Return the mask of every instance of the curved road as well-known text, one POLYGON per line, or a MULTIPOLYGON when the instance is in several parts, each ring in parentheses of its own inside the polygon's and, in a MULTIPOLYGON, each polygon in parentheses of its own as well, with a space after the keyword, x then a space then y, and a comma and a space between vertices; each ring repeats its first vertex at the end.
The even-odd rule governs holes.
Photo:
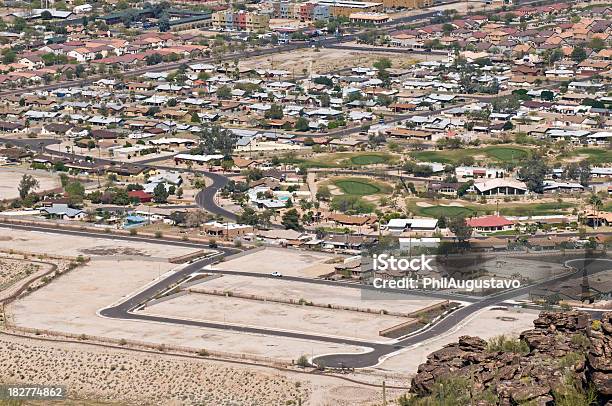
MULTIPOLYGON (((167 160, 169 157, 157 157, 138 162, 127 162, 128 165, 139 167, 149 167, 158 169, 182 172, 197 172, 212 180, 212 184, 198 192, 194 199, 197 206, 213 214, 222 216, 231 220, 237 220, 236 214, 217 205, 215 201, 215 196, 218 190, 222 188, 229 182, 229 178, 223 175, 218 173, 194 169, 189 170, 187 169, 153 164, 158 161, 167 160)), ((115 161, 107 159, 92 157, 54 150, 47 148, 51 145, 61 142, 56 139, 7 139, 6 141, 19 146, 28 147, 33 151, 39 151, 43 150, 48 154, 54 156, 60 156, 72 159, 76 157, 85 158, 91 158, 94 162, 109 165, 123 164, 124 162, 115 161)))
MULTIPOLYGON (((612 271, 612 260, 608 258, 579 258, 564 262, 576 270, 545 281, 480 299, 472 297, 460 298, 438 292, 417 292, 396 291, 408 295, 442 297, 449 299, 462 300, 470 304, 452 312, 428 329, 394 342, 384 343, 346 338, 277 330, 266 328, 253 328, 220 323, 180 319, 176 318, 141 314, 135 310, 159 294, 175 286, 189 277, 192 273, 202 271, 202 268, 220 260, 222 256, 240 252, 232 248, 218 248, 213 255, 194 262, 171 274, 124 300, 100 311, 101 316, 111 318, 150 321, 196 327, 210 328, 266 335, 272 337, 282 337, 363 347, 369 352, 354 354, 334 354, 315 357, 313 362, 334 368, 360 368, 376 365, 382 357, 446 333, 474 313, 507 300, 526 295, 533 289, 538 289, 567 280, 581 274, 583 268, 591 276, 603 271, 612 271)), ((185 241, 179 241, 123 235, 112 235, 87 231, 65 230, 50 227, 22 225, 0 222, 0 225, 32 231, 41 231, 66 235, 78 235, 121 240, 138 240, 152 243, 202 248, 202 244, 185 241)), ((290 277, 284 279, 317 284, 344 285, 337 282, 290 277)), ((205 270, 206 273, 218 273, 247 275, 252 277, 273 278, 269 275, 241 272, 205 270)), ((350 285, 356 288, 372 288, 358 285, 350 285)))

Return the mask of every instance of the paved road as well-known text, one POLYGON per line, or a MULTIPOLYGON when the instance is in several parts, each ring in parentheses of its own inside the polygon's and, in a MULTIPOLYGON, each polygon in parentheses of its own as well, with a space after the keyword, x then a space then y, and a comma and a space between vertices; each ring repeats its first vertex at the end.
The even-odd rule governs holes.
MULTIPOLYGON (((141 314, 133 310, 185 279, 194 272, 201 271, 203 267, 217 262, 221 256, 237 253, 236 249, 219 247, 214 255, 195 262, 168 276, 122 302, 101 310, 100 314, 105 317, 124 319, 150 321, 206 328, 211 328, 266 335, 272 337, 283 337, 363 347, 369 349, 369 352, 358 354, 336 354, 317 357, 313 361, 322 363, 328 367, 341 368, 345 367, 356 368, 376 365, 381 357, 430 339, 445 333, 479 310, 498 304, 504 301, 526 295, 533 289, 539 289, 572 278, 586 268, 588 275, 591 276, 599 272, 612 270, 612 259, 574 259, 566 262, 578 271, 561 275, 543 282, 481 299, 466 298, 470 304, 451 313, 427 330, 394 343, 380 343, 368 341, 295 332, 237 326, 221 323, 216 323, 141 314)), ((65 230, 48 227, 8 224, 0 221, 0 225, 23 230, 48 232, 63 235, 78 235, 119 240, 133 240, 161 244, 201 248, 203 245, 190 242, 158 239, 135 236, 120 236, 76 230, 65 230)), ((373 288, 322 280, 307 280, 295 277, 282 277, 286 280, 301 282, 347 286, 358 288, 372 289, 373 288)), ((270 278, 270 275, 241 272, 224 271, 220 273, 241 275, 253 277, 270 278)), ((448 298, 449 295, 434 292, 425 296, 448 298)), ((417 295, 423 295, 420 291, 417 295)))
MULTIPOLYGON (((201 170, 193 168, 190 170, 183 168, 161 165, 156 165, 155 162, 167 160, 169 157, 157 157, 137 162, 129 162, 129 165, 139 167, 150 167, 165 170, 194 173, 199 173, 207 177, 212 180, 212 184, 199 192, 195 197, 195 201, 197 206, 213 214, 222 216, 231 220, 236 220, 236 214, 217 205, 215 201, 215 196, 218 190, 224 187, 229 181, 228 177, 218 173, 201 170)), ((97 158, 60 151, 56 151, 48 148, 51 145, 59 143, 57 139, 29 139, 10 139, 6 141, 15 145, 24 147, 28 146, 32 150, 46 153, 53 156, 60 156, 72 159, 76 157, 84 159, 87 157, 93 159, 94 162, 109 165, 114 165, 121 164, 121 162, 101 158, 97 158)))

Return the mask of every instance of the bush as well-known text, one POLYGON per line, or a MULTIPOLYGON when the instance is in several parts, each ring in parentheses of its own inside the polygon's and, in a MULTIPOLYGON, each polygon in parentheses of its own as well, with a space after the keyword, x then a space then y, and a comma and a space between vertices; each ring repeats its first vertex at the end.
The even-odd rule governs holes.
POLYGON ((206 357, 210 355, 208 351, 205 349, 200 349, 197 353, 197 355, 202 357, 206 357))
POLYGON ((305 368, 311 365, 310 364, 306 355, 301 355, 298 359, 296 364, 301 367, 304 368, 305 368))
POLYGON ((132 236, 138 235, 136 234, 138 233, 136 229, 132 228, 131 230, 130 228, 129 234, 132 236))
POLYGON ((155 234, 155 238, 162 238, 163 235, 161 231, 156 231, 155 234))
POLYGON ((509 338, 504 335, 501 335, 496 337, 491 338, 488 342, 487 351, 492 352, 502 352, 506 353, 511 352, 511 353, 528 354, 530 351, 528 344, 524 341, 519 339, 515 339, 509 338))

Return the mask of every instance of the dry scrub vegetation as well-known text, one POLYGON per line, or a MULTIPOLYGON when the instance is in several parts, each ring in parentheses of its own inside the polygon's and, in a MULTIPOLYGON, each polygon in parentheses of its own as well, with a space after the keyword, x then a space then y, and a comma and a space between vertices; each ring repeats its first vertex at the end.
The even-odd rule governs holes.
POLYGON ((285 405, 298 404, 298 398, 306 400, 308 392, 306 386, 275 373, 250 369, 202 360, 187 360, 152 354, 128 353, 124 351, 71 346, 63 348, 58 344, 4 336, 0 336, 0 383, 53 383, 68 386, 70 398, 92 399, 130 404, 167 404, 175 402, 179 404, 242 405, 285 405))
POLYGON ((0 259, 0 291, 13 283, 26 277, 38 271, 39 266, 35 264, 21 260, 7 259, 0 259))

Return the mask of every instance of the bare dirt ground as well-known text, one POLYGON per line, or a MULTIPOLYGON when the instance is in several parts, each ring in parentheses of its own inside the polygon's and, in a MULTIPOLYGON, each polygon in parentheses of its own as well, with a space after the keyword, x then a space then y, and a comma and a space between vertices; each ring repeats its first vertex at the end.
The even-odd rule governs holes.
POLYGON ((26 231, 7 228, 0 228, 0 234, 4 238, 0 238, 0 249, 26 249, 30 252, 37 254, 58 254, 75 257, 79 255, 94 256, 130 255, 136 257, 165 258, 163 259, 189 254, 196 249, 132 241, 120 241, 102 237, 88 237, 61 235, 39 231, 26 231))
POLYGON ((0 290, 4 289, 17 281, 22 279, 36 272, 40 269, 41 265, 22 260, 4 258, 0 258, 0 290))
MULTIPOLYGON (((69 400, 53 402, 58 405, 88 405, 184 405, 188 404, 252 406, 258 405, 267 406, 297 405, 300 398, 304 406, 380 406, 382 402, 382 392, 379 388, 368 387, 327 376, 301 374, 262 367, 239 365, 218 361, 180 358, 164 354, 144 354, 126 350, 101 348, 82 343, 60 343, 0 335, 0 350, 4 356, 0 360, 0 383, 20 383, 43 382, 67 386, 69 400)), ((406 391, 387 389, 387 399, 390 403, 406 391)), ((371 381, 380 384, 384 377, 369 377, 371 381)), ((50 402, 27 402, 32 405, 46 405, 50 402)), ((350 378, 361 379, 358 375, 350 378)))
POLYGON ((222 277, 210 280, 191 287, 197 289, 231 292, 236 294, 251 295, 287 300, 291 299, 295 300, 304 299, 313 303, 323 305, 330 304, 338 306, 355 307, 362 309, 370 309, 378 313, 384 310, 405 313, 410 313, 431 305, 441 302, 441 300, 428 298, 403 297, 392 300, 379 299, 375 300, 368 300, 362 297, 360 289, 289 281, 278 279, 256 278, 232 275, 223 275, 222 277))
MULTIPOLYGON (((359 66, 370 66, 382 57, 390 57, 390 53, 378 52, 373 52, 370 50, 358 51, 322 48, 318 51, 311 48, 278 53, 250 59, 240 62, 240 67, 246 67, 256 69, 277 69, 286 70, 297 76, 304 76, 303 68, 308 70, 312 60, 313 74, 319 74, 342 69, 359 66)), ((398 68, 407 67, 412 65, 424 59, 417 55, 397 55, 393 54, 391 58, 393 62, 393 67, 398 68)))
POLYGON ((443 346, 457 341, 459 337, 465 335, 478 336, 486 340, 503 334, 508 336, 517 337, 520 332, 533 328, 533 322, 537 317, 537 312, 525 310, 516 311, 486 309, 475 314, 456 329, 448 332, 448 334, 433 339, 395 355, 382 362, 376 369, 384 371, 400 372, 410 374, 415 374, 419 365, 425 362, 429 354, 442 348, 443 346))
POLYGON ((284 275, 307 277, 315 277, 326 274, 334 270, 334 263, 324 263, 331 260, 335 257, 329 254, 278 248, 265 248, 265 249, 224 262, 214 266, 215 269, 230 270, 245 272, 264 273, 269 274, 276 271, 280 272, 284 275))
POLYGON ((276 371, 238 366, 203 360, 189 360, 151 354, 139 354, 117 350, 100 349, 96 347, 50 343, 0 336, 0 351, 3 355, 0 360, 0 383, 26 383, 41 382, 66 386, 70 397, 95 399, 101 401, 114 401, 132 405, 204 404, 211 405, 286 405, 288 401, 307 400, 310 385, 295 376, 289 377, 276 371))
POLYGON ((38 192, 55 189, 61 185, 58 177, 46 171, 38 170, 33 170, 20 167, 4 167, 0 166, 0 200, 19 198, 18 186, 24 174, 28 174, 34 177, 39 183, 39 187, 34 191, 38 192))
POLYGON ((10 305, 7 310, 16 325, 32 328, 121 339, 141 341, 154 344, 159 344, 185 346, 197 349, 204 348, 210 351, 250 354, 261 357, 267 357, 289 361, 297 359, 302 354, 338 352, 338 351, 361 352, 361 348, 265 336, 217 330, 137 321, 129 321, 103 318, 97 315, 97 311, 114 303, 135 292, 165 273, 176 267, 163 259, 155 260, 148 258, 144 260, 93 258, 91 262, 55 280, 45 287, 10 305))
POLYGON ((346 337, 377 341, 388 341, 385 337, 378 336, 379 331, 405 322, 407 318, 392 316, 343 310, 322 308, 302 305, 294 305, 202 294, 188 294, 148 307, 143 313, 158 315, 194 319, 281 330, 286 330, 317 335, 346 337))

